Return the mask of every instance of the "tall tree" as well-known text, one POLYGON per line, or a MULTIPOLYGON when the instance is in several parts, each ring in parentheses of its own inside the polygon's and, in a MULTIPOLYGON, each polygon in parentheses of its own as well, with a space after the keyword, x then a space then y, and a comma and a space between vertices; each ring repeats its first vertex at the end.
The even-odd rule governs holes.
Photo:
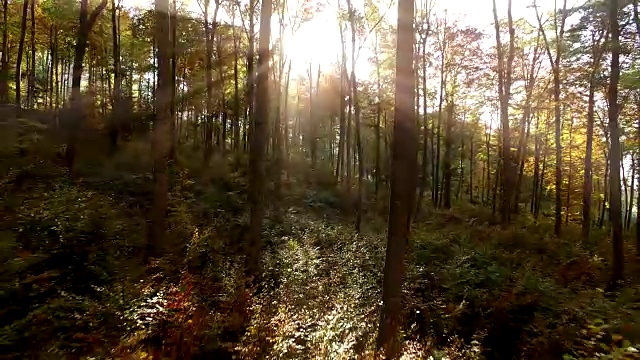
MULTIPOLYGON (((582 236, 586 241, 590 235, 592 214, 591 214, 593 183, 592 169, 594 126, 595 118, 595 95, 597 87, 598 75, 600 71, 605 48, 603 45, 607 40, 609 33, 607 27, 602 24, 602 26, 592 26, 590 32, 590 64, 588 83, 588 93, 587 122, 586 149, 584 163, 583 198, 582 221, 582 236)), ((594 19, 587 18, 592 25, 599 15, 594 9, 590 9, 594 19)))
POLYGON ((86 110, 81 99, 80 89, 85 55, 90 33, 98 17, 107 5, 107 0, 102 0, 96 8, 89 14, 88 7, 88 0, 82 0, 80 6, 79 25, 76 40, 73 63, 71 94, 71 106, 72 110, 69 115, 69 119, 67 139, 67 146, 65 154, 66 165, 69 170, 73 169, 76 153, 76 149, 79 132, 85 119, 85 114, 86 110))
POLYGON ((112 0, 111 16, 112 28, 112 48, 114 81, 112 98, 113 104, 113 115, 109 125, 109 133, 111 146, 111 150, 114 151, 117 144, 119 133, 118 124, 116 123, 122 115, 121 110, 121 92, 122 80, 120 68, 120 53, 119 30, 119 15, 118 17, 119 0, 117 5, 116 0, 112 0))
POLYGON ((262 0, 260 16, 260 28, 257 65, 258 71, 256 79, 256 113, 253 120, 253 130, 251 138, 249 169, 250 174, 249 191, 249 201, 251 206, 247 255, 246 275, 250 281, 259 274, 259 265, 261 253, 262 242, 261 238, 264 209, 265 166, 264 161, 268 134, 269 114, 270 109, 269 102, 270 42, 271 32, 272 0, 262 0))
POLYGON ((567 1, 563 0, 563 6, 560 15, 560 25, 558 25, 558 18, 557 9, 554 9, 554 27, 556 36, 555 47, 555 56, 552 55, 551 46, 542 23, 541 17, 538 10, 536 0, 534 0, 534 6, 538 22, 539 28, 542 33, 553 76, 554 111, 555 121, 555 145, 556 149, 555 180, 555 225, 554 230, 557 237, 561 234, 562 212, 562 200, 561 196, 562 182, 562 145, 561 140, 562 116, 560 100, 561 91, 560 87, 561 83, 561 57, 563 49, 563 42, 566 19, 568 15, 567 8, 567 1))
POLYGON ((500 105, 500 115, 502 131, 502 184, 501 219, 503 224, 508 223, 510 215, 511 208, 510 204, 511 200, 513 159, 511 157, 511 146, 509 116, 509 105, 511 96, 512 74, 512 69, 515 52, 515 30, 513 26, 512 11, 512 4, 511 0, 508 1, 508 21, 509 43, 507 59, 505 65, 505 56, 500 34, 500 26, 497 14, 496 0, 493 0, 493 10, 498 58, 498 93, 500 105))
POLYGON ((17 58, 16 62, 15 81, 15 90, 16 92, 15 101, 17 108, 18 114, 21 114, 22 107, 21 100, 21 77, 22 61, 24 50, 24 43, 26 34, 27 22, 27 17, 29 6, 29 0, 24 0, 23 5, 21 23, 21 28, 19 44, 17 58))
POLYGON ((152 140, 153 174, 154 187, 153 194, 153 202, 151 210, 145 258, 158 255, 158 251, 164 240, 166 231, 166 219, 168 203, 168 194, 169 182, 168 165, 170 148, 171 112, 172 75, 171 66, 170 9, 169 0, 155 0, 155 36, 158 54, 157 83, 155 102, 155 114, 152 140))
POLYGON ((609 182, 610 190, 610 201, 611 205, 610 212, 612 231, 613 261, 611 283, 614 286, 622 280, 624 268, 624 251, 622 235, 622 217, 621 184, 620 174, 621 160, 620 130, 618 120, 619 111, 618 96, 618 87, 620 76, 620 55, 621 51, 620 42, 620 30, 618 20, 618 11, 619 9, 618 0, 611 0, 609 6, 609 22, 611 37, 610 47, 611 45, 610 79, 608 91, 608 101, 609 105, 608 112, 609 128, 611 145, 610 156, 610 178, 609 182))
POLYGON ((30 4, 30 13, 31 27, 30 31, 31 59, 31 68, 28 74, 27 99, 27 106, 30 110, 34 108, 35 98, 35 84, 36 62, 36 39, 35 35, 36 31, 35 12, 36 8, 35 4, 36 0, 32 0, 30 4))
POLYGON ((417 134, 414 107, 413 37, 414 0, 399 0, 398 6, 396 69, 395 92, 394 129, 392 151, 391 187, 387 245, 383 284, 383 302, 378 332, 377 347, 384 350, 386 358, 394 358, 400 350, 397 334, 402 319, 402 287, 404 279, 404 259, 409 239, 411 212, 413 208, 417 182, 417 134))
POLYGON ((2 57, 0 63, 0 102, 8 102, 8 81, 9 67, 8 44, 8 0, 3 0, 3 15, 2 38, 2 57))

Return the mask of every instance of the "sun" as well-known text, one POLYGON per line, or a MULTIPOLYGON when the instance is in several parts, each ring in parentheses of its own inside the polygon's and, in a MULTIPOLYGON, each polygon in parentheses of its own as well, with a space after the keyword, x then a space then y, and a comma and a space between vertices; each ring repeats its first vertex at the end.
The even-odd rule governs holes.
POLYGON ((311 19, 300 25, 294 32, 288 31, 283 38, 284 44, 283 48, 287 59, 291 61, 291 77, 303 76, 307 76, 309 65, 316 71, 318 66, 322 69, 327 69, 333 66, 338 60, 341 53, 341 48, 340 33, 337 24, 336 17, 325 12, 317 14, 311 19))

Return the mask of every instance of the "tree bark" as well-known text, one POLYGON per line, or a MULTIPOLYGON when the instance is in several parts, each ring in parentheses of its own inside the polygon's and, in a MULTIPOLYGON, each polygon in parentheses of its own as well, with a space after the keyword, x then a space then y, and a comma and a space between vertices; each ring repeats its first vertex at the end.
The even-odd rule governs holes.
POLYGON ((158 53, 157 86, 155 99, 156 107, 152 138, 153 174, 154 187, 153 194, 153 201, 151 210, 146 249, 144 256, 146 261, 161 254, 160 249, 164 242, 166 230, 166 218, 168 206, 168 170, 170 135, 172 81, 171 76, 171 49, 169 8, 169 0, 155 0, 155 34, 158 53))
POLYGON ((394 358, 399 353, 400 347, 397 336, 401 324, 402 304, 402 286, 404 279, 404 259, 409 239, 411 211, 414 207, 415 193, 417 182, 417 134, 415 116, 413 109, 414 88, 413 55, 413 30, 414 4, 413 0, 398 0, 398 25, 395 93, 394 132, 388 236, 383 284, 383 302, 377 341, 377 347, 384 350, 386 358, 394 358))
POLYGON ((22 112, 21 95, 21 81, 22 61, 24 50, 24 43, 26 34, 27 22, 27 17, 29 6, 29 0, 24 0, 23 5, 21 23, 21 28, 19 44, 16 63, 15 80, 15 93, 16 91, 15 101, 17 108, 18 116, 21 116, 22 112))
POLYGON ((622 221, 620 172, 621 158, 620 133, 618 121, 619 108, 618 99, 618 86, 620 75, 620 31, 618 21, 618 0, 611 0, 609 6, 609 22, 611 29, 611 61, 610 66, 611 72, 608 92, 609 108, 608 112, 609 122, 609 128, 611 143, 610 157, 611 161, 610 171, 611 213, 612 233, 613 259, 611 284, 615 286, 623 279, 624 265, 624 251, 622 235, 622 221))
POLYGON ((262 0, 260 19, 260 34, 259 38, 256 86, 257 95, 256 100, 256 114, 251 138, 249 172, 250 170, 249 191, 250 214, 249 239, 247 253, 246 276, 250 282, 259 274, 262 242, 261 237, 264 212, 264 203, 263 199, 265 183, 265 167, 264 163, 268 132, 269 116, 269 70, 271 26, 272 0, 262 0))
POLYGON ((27 105, 29 109, 34 109, 35 101, 35 84, 36 62, 36 51, 35 32, 36 28, 35 21, 35 4, 36 0, 31 0, 30 4, 31 26, 30 38, 31 52, 31 68, 28 74, 27 101, 27 105))
POLYGON ((72 172, 76 154, 76 149, 79 132, 84 122, 86 115, 86 110, 81 98, 80 90, 84 59, 89 36, 92 29, 99 15, 105 8, 107 4, 107 0, 101 0, 100 4, 89 14, 88 9, 88 0, 82 0, 80 8, 80 16, 74 56, 72 76, 71 97, 71 112, 70 116, 65 157, 67 168, 72 172))
POLYGON ((3 8, 2 51, 2 57, 0 63, 0 102, 4 103, 8 102, 8 88, 9 66, 8 43, 8 0, 3 0, 3 8))
POLYGON ((509 40, 508 57, 505 65, 505 62, 500 35, 500 28, 495 0, 493 0, 493 10, 495 31, 498 56, 498 92, 500 100, 500 113, 502 132, 502 182, 501 221, 504 226, 510 221, 512 181, 512 169, 511 146, 509 116, 509 104, 511 96, 512 74, 512 69, 515 51, 515 30, 513 25, 511 0, 508 1, 508 20, 509 40))
POLYGON ((555 58, 552 55, 550 45, 543 27, 542 23, 535 0, 533 0, 539 27, 544 39, 547 53, 553 74, 554 111, 555 119, 555 129, 556 161, 555 168, 556 172, 555 177, 555 224, 554 229, 555 235, 559 237, 561 232, 562 212, 562 200, 561 196, 562 180, 562 154, 561 131, 562 117, 560 99, 561 91, 560 87, 561 75, 560 67, 562 43, 563 41, 565 24, 568 13, 567 10, 567 1, 563 0, 563 6, 561 16, 561 22, 559 30, 556 25, 556 33, 558 34, 556 39, 555 58))

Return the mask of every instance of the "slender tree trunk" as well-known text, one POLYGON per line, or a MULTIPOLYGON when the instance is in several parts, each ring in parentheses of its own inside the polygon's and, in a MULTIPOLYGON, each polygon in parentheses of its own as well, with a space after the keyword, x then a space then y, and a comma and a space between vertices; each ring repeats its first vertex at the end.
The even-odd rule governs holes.
POLYGON ((603 205, 602 209, 598 223, 598 228, 602 229, 604 225, 604 221, 607 210, 610 207, 609 202, 609 196, 610 192, 609 183, 609 174, 610 164, 609 157, 605 151, 605 162, 604 185, 603 189, 604 193, 603 205))
POLYGON ((262 0, 260 19, 260 35, 259 39, 256 87, 257 94, 256 103, 256 114, 251 138, 250 155, 249 201, 251 208, 250 213, 249 238, 247 253, 246 276, 250 282, 259 275, 262 241, 261 237, 264 212, 264 203, 263 199, 265 183, 265 148, 268 141, 269 107, 269 71, 271 26, 270 22, 272 15, 272 0, 262 0))
POLYGON ((121 112, 121 88, 120 57, 120 47, 118 33, 118 24, 119 20, 117 12, 118 6, 116 0, 112 0, 111 18, 112 24, 113 71, 114 73, 114 90, 112 95, 113 103, 113 115, 110 124, 109 135, 111 146, 111 151, 115 152, 117 145, 119 134, 119 126, 118 122, 123 114, 121 112))
POLYGON ((535 206, 539 192, 540 170, 540 147, 539 124, 539 117, 536 113, 535 128, 535 133, 534 156, 534 165, 533 186, 530 207, 530 211, 533 215, 535 206))
POLYGON ((170 56, 171 50, 170 35, 169 0, 155 0, 155 34, 158 53, 157 86, 155 99, 156 105, 156 110, 152 138, 153 176, 154 186, 153 197, 145 255, 145 260, 160 255, 160 248, 163 244, 166 231, 166 218, 168 206, 168 193, 169 187, 168 174, 171 110, 171 88, 172 84, 170 56))
POLYGON ((22 112, 21 93, 21 81, 22 61, 24 49, 24 43, 26 34, 27 22, 27 17, 29 6, 29 0, 24 0, 23 5, 21 23, 21 28, 19 44, 16 63, 15 80, 15 101, 17 108, 18 115, 21 116, 22 112))
POLYGON ((395 112, 393 150, 388 238, 383 284, 383 301, 377 343, 377 349, 383 349, 386 358, 394 358, 400 351, 397 334, 402 322, 402 286, 404 279, 404 259, 409 239, 411 211, 414 207, 415 194, 417 179, 417 140, 415 116, 412 102, 414 97, 413 80, 413 31, 414 5, 412 0, 398 0, 398 21, 395 112))
POLYGON ((444 180, 443 185, 443 202, 446 209, 451 209, 451 193, 452 171, 451 166, 452 138, 452 134, 454 111, 454 106, 452 98, 447 105, 447 116, 445 124, 444 145, 443 170, 443 176, 444 180))
POLYGON ((556 172, 555 177, 555 227, 554 229, 556 236, 560 236, 562 219, 562 200, 561 196, 562 180, 562 146, 561 139, 562 117, 560 99, 561 91, 560 87, 561 75, 561 52, 566 19, 568 15, 567 8, 567 1, 563 0, 563 6, 560 16, 561 22, 559 30, 556 25, 556 36, 555 60, 551 53, 550 45, 545 33, 535 0, 533 0, 539 27, 544 39, 547 53, 553 74, 553 83, 555 126, 556 161, 555 168, 556 172))
MULTIPOLYGON (((637 202, 636 217, 636 253, 637 257, 640 257, 640 197, 637 202)), ((638 25, 638 35, 640 38, 640 22, 638 21, 637 6, 637 2, 635 5, 636 12, 635 14, 638 25)), ((637 111, 640 112, 640 94, 636 100, 637 111)), ((640 117, 638 120, 637 136, 640 138, 640 117)), ((636 153, 638 157, 636 160, 636 164, 640 165, 640 151, 636 153)), ((640 187, 640 171, 638 171, 638 184, 640 187)), ((638 192, 640 195, 640 188, 638 192)))
POLYGON ((625 229, 629 232, 631 225, 631 219, 633 215, 634 196, 635 196, 634 192, 635 188, 636 161, 636 156, 632 153, 631 157, 632 165, 631 163, 632 168, 631 179, 630 191, 628 208, 627 213, 625 229))
POLYGON ((107 0, 102 0, 100 4, 89 14, 88 9, 88 0, 81 0, 80 17, 74 56, 73 67, 71 93, 71 111, 65 156, 67 168, 71 171, 74 165, 76 153, 76 149, 79 132, 84 122, 86 115, 86 110, 81 98, 80 90, 84 59, 89 36, 97 18, 107 5, 107 0))
POLYGON ((515 51, 515 31, 513 24, 511 7, 511 0, 508 1, 508 18, 509 42, 508 57, 505 65, 505 62, 500 35, 500 28, 495 0, 493 2, 493 10, 498 56, 498 92, 500 100, 500 115, 502 131, 502 184, 501 221, 504 226, 510 221, 511 205, 510 207, 512 186, 512 169, 511 146, 509 116, 509 104, 511 96, 511 89, 512 67, 515 51))
POLYGON ((9 48, 8 43, 8 0, 3 0, 3 12, 2 43, 2 57, 0 63, 0 103, 4 103, 8 102, 9 58, 8 52, 9 48))
POLYGON ((239 54, 238 41, 236 32, 236 28, 234 25, 232 33, 233 39, 234 63, 234 108, 233 113, 234 113, 233 136, 233 148, 236 153, 239 154, 241 149, 240 142, 240 105, 239 82, 239 54))
POLYGON ((361 116, 361 111, 358 96, 357 82, 355 73, 356 59, 356 34, 357 32, 355 20, 355 14, 350 0, 347 0, 349 19, 351 26, 351 96, 353 100, 356 136, 356 147, 358 159, 358 185, 356 205, 356 212, 357 216, 355 228, 356 232, 359 233, 361 228, 362 216, 363 186, 364 172, 363 150, 362 147, 360 116, 361 116))
POLYGON ((249 19, 249 43, 247 55, 247 97, 246 102, 248 118, 246 122, 247 129, 244 132, 244 137, 245 151, 249 151, 250 135, 253 130, 254 116, 255 90, 255 71, 254 64, 255 50, 254 52, 255 44, 255 16, 256 0, 250 0, 249 3, 250 10, 249 19))
POLYGON ((435 170, 433 175, 434 179, 432 198, 434 203, 434 207, 438 207, 439 199, 439 180, 440 168, 439 170, 440 162, 440 144, 443 110, 444 96, 446 80, 445 62, 445 58, 447 47, 447 35, 446 37, 447 29, 446 17, 445 15, 444 24, 442 46, 441 53, 440 76, 439 98, 437 127, 436 144, 436 149, 435 170))
POLYGON ((610 175, 611 199, 611 218, 613 234, 612 238, 613 252, 613 261, 611 283, 615 285, 623 279, 624 265, 624 251, 622 235, 620 172, 621 159, 620 132, 618 122, 619 107, 618 102, 618 86, 620 75, 620 31, 618 21, 618 0, 611 0, 609 6, 609 22, 611 29, 611 72, 608 92, 609 108, 608 114, 609 118, 609 128, 611 143, 611 149, 610 153, 611 163, 610 175))
POLYGON ((569 140, 568 151, 569 155, 568 172, 567 193, 566 204, 565 225, 568 225, 571 207, 572 178, 573 175, 572 170, 572 158, 573 136, 573 117, 571 117, 569 125, 569 140))
POLYGON ((31 68, 28 74, 27 101, 27 105, 29 109, 34 109, 35 101, 35 84, 36 62, 36 56, 35 27, 35 4, 36 0, 31 0, 30 4, 31 26, 30 40, 31 48, 31 68))
POLYGON ((591 223, 591 207, 592 203, 591 199, 592 189, 592 158, 593 136, 595 112, 595 82, 594 75, 592 72, 590 79, 588 99, 587 121, 586 148, 584 163, 583 199, 583 206, 582 213, 583 217, 582 222, 582 235, 584 240, 588 240, 590 235, 591 223))

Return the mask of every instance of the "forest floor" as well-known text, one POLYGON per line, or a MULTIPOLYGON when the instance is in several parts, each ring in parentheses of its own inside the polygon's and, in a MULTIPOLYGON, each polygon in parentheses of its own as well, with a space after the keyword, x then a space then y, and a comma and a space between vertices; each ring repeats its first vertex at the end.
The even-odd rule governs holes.
MULTIPOLYGON (((241 248, 248 218, 246 158, 217 158, 205 169, 195 150, 181 146, 172 176, 167 240, 162 246, 164 256, 144 267, 139 256, 145 242, 146 216, 152 198, 149 147, 143 140, 123 144, 119 152, 107 159, 95 138, 86 136, 73 177, 61 165, 57 136, 36 121, 14 120, 0 123, 0 359, 120 358, 217 359, 229 358, 318 359, 372 358, 379 313, 386 238, 385 200, 369 200, 362 234, 355 234, 352 216, 335 184, 317 182, 312 186, 293 174, 286 180, 284 202, 269 209, 264 229, 263 275, 261 284, 248 299, 252 316, 244 332, 238 333, 238 286, 243 264, 241 248)), ((629 238, 625 286, 614 294, 603 291, 608 278, 609 243, 606 234, 595 230, 590 243, 581 242, 578 228, 569 224, 561 238, 554 237, 552 224, 546 219, 536 222, 524 213, 507 230, 495 225, 490 208, 460 204, 450 211, 426 209, 414 223, 407 262, 405 291, 404 358, 469 359, 640 358, 640 268, 629 238)))

